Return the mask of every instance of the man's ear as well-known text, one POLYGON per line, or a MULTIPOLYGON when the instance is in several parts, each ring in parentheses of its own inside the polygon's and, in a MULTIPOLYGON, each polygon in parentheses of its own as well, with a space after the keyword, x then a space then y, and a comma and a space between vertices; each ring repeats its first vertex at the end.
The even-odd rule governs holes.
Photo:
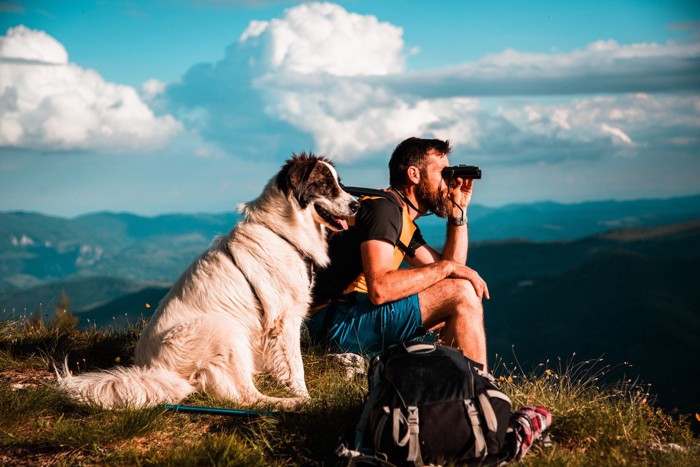
POLYGON ((407 170, 408 179, 412 182, 412 183, 417 184, 419 183, 421 178, 420 175, 420 171, 417 167, 413 166, 409 166, 407 170))

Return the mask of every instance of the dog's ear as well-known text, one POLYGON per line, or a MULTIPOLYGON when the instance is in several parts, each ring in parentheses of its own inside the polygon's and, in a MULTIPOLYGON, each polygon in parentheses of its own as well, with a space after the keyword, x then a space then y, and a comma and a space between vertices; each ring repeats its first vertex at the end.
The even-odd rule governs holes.
POLYGON ((309 202, 307 198, 309 180, 315 167, 319 159, 312 154, 307 155, 304 151, 297 156, 295 153, 286 163, 279 172, 276 180, 276 184, 279 189, 288 196, 291 194, 297 201, 303 210, 308 206, 309 202))

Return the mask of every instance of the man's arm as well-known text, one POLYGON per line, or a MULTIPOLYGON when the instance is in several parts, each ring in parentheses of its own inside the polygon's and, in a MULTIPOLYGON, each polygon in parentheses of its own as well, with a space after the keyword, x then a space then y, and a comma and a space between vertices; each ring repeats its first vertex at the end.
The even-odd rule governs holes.
POLYGON ((361 243, 361 253, 364 273, 367 284, 370 301, 375 304, 381 304, 400 299, 419 292, 448 277, 469 280, 473 285, 479 297, 485 296, 489 297, 486 285, 479 275, 472 269, 454 262, 440 259, 424 266, 410 269, 402 269, 394 270, 392 266, 394 247, 391 243, 383 240, 369 240, 361 243))
POLYGON ((453 225, 448 219, 447 228, 446 242, 443 250, 442 259, 452 260, 460 264, 466 264, 467 262, 469 241, 467 219, 467 212, 468 206, 471 200, 472 193, 473 179, 465 180, 458 177, 454 182, 453 186, 449 186, 449 197, 453 204, 452 217, 464 221, 463 225, 453 225))
POLYGON ((446 242, 442 254, 430 246, 426 244, 416 249, 414 258, 405 257, 406 262, 415 268, 430 264, 440 260, 446 260, 455 262, 461 264, 466 264, 468 249, 468 228, 466 224, 461 226, 455 226, 448 223, 447 228, 446 242))

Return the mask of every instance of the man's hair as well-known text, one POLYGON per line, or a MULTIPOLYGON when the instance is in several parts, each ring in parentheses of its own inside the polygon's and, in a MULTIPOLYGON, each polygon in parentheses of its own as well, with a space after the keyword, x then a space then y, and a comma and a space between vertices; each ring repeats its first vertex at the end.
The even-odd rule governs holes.
POLYGON ((441 155, 448 155, 451 150, 449 140, 424 139, 412 137, 403 141, 397 146, 393 152, 389 162, 390 186, 397 188, 406 187, 408 184, 408 178, 407 171, 410 166, 416 166, 422 173, 425 167, 427 158, 433 151, 441 155))

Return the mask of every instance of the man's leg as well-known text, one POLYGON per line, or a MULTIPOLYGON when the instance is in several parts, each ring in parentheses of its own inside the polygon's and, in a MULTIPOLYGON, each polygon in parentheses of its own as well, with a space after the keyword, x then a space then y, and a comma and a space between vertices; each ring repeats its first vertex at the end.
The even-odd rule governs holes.
POLYGON ((392 345, 401 343, 420 336, 419 330, 426 328, 420 310, 418 295, 413 295, 396 301, 378 305, 373 305, 365 293, 357 293, 351 303, 343 302, 336 303, 335 308, 327 308, 318 312, 307 321, 307 327, 314 342, 330 344, 332 352, 349 352, 373 355, 392 345), (328 313, 332 313, 330 319, 326 318, 328 313))
POLYGON ((423 325, 429 329, 444 322, 442 335, 446 344, 460 349, 464 355, 484 365, 484 371, 487 371, 487 362, 486 341, 483 317, 483 306, 474 289, 469 281, 460 279, 445 279, 419 293, 420 306, 423 325))

